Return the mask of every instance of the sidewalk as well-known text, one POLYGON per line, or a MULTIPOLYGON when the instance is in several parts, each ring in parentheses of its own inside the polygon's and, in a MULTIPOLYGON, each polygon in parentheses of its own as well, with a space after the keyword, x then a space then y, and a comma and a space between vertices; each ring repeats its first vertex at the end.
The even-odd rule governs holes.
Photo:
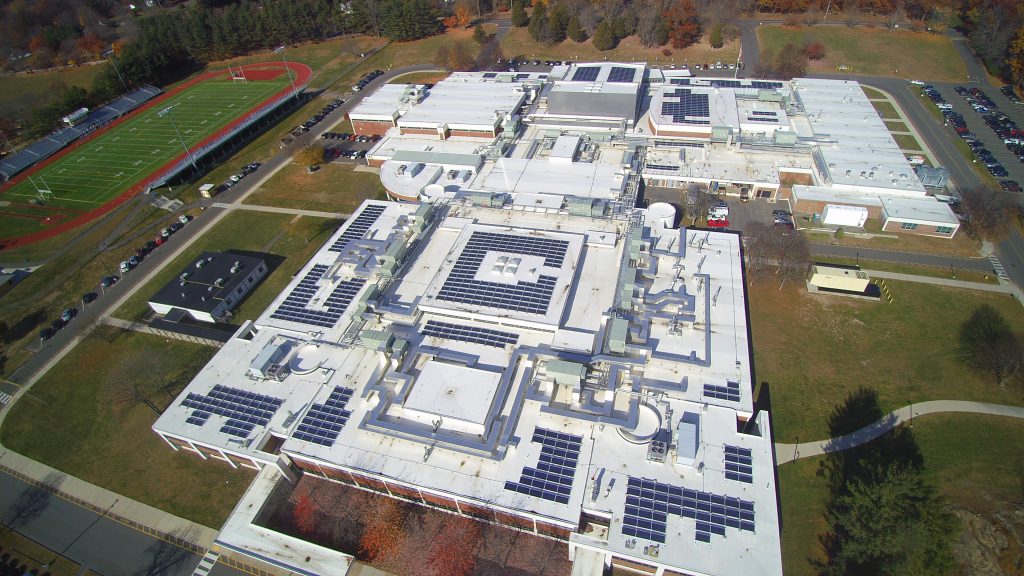
POLYGON ((992 284, 933 277, 867 269, 861 270, 873 278, 880 278, 937 285, 958 288, 1010 294, 1021 291, 1009 283, 992 284))

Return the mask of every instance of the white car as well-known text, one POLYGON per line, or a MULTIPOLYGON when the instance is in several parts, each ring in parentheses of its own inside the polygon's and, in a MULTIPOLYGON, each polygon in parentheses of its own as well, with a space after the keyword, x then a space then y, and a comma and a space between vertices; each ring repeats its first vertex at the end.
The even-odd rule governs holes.
POLYGON ((939 103, 935 105, 941 110, 952 110, 953 108, 954 107, 950 104, 946 103, 939 103))
POLYGON ((128 261, 122 261, 121 263, 120 261, 119 269, 122 274, 126 273, 131 270, 131 266, 128 261))
POLYGON ((923 86, 926 84, 922 81, 918 80, 911 80, 908 82, 912 85, 919 86, 923 86))

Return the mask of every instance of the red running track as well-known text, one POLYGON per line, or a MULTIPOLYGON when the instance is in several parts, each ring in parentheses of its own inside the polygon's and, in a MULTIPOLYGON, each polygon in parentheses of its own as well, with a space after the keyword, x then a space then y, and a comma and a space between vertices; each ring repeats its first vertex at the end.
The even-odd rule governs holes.
MULTIPOLYGON (((144 190, 150 182, 165 171, 187 158, 187 154, 183 152, 130 186, 122 193, 97 208, 39 231, 14 238, 0 240, 0 250, 17 246, 22 246, 50 238, 81 226, 106 214, 144 190)), ((207 72, 195 77, 164 93, 128 114, 95 131, 52 156, 28 169, 5 186, 10 187, 43 169, 93 139, 124 122, 134 118, 142 112, 159 105, 190 87, 207 80, 227 74, 227 69, 207 72)), ((191 147, 189 151, 195 151, 229 133, 246 119, 248 113, 259 109, 283 97, 291 96, 292 86, 288 85, 243 113, 230 124, 191 147)), ((248 78, 255 79, 271 75, 278 76, 284 73, 284 65, 280 62, 263 62, 241 66, 248 78)), ((296 76, 294 84, 298 86, 306 85, 313 71, 305 64, 288 61, 287 66, 296 76)))

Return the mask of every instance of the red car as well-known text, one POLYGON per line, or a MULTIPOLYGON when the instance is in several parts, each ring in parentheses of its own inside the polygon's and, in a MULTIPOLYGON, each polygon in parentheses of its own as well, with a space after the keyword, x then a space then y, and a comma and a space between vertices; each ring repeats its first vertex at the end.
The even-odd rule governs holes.
POLYGON ((161 235, 157 235, 154 239, 154 243, 158 246, 164 244, 165 240, 161 235))
POLYGON ((710 228, 727 228, 729 225, 729 221, 726 219, 709 219, 706 225, 710 228))

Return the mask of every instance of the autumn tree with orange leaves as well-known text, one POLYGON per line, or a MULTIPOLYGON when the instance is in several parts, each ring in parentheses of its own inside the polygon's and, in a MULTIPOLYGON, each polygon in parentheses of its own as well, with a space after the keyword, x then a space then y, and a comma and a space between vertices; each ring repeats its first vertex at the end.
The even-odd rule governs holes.
POLYGON ((426 567, 432 576, 467 576, 472 573, 476 561, 475 552, 481 533, 481 523, 469 518, 460 516, 455 516, 450 520, 442 531, 434 538, 429 555, 426 562, 426 567))
POLYGON ((304 534, 310 534, 316 529, 315 506, 310 497, 306 494, 300 494, 297 498, 292 510, 292 518, 297 529, 304 534))
POLYGON ((379 559, 385 560, 393 556, 399 543, 404 537, 402 527, 405 515, 405 510, 399 502, 391 498, 385 497, 378 497, 375 506, 368 507, 365 528, 361 537, 358 553, 360 559, 370 562, 379 559))
POLYGON ((699 16, 692 0, 680 0, 663 14, 668 28, 668 35, 673 47, 679 49, 687 47, 694 44, 700 40, 702 33, 699 16))

